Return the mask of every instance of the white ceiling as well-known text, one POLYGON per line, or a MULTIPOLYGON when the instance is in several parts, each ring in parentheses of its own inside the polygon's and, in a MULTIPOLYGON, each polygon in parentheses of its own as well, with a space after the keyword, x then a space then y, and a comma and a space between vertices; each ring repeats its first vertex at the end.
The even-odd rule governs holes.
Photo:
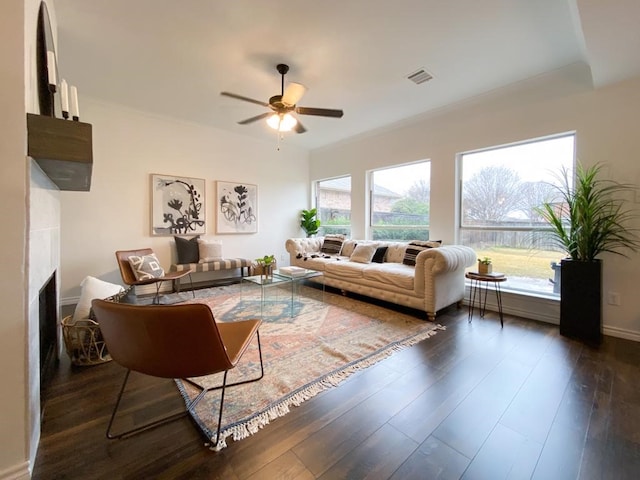
POLYGON ((303 134, 288 133, 285 141, 310 150, 392 124, 576 62, 590 65, 595 87, 640 74, 640 28, 640 1, 634 0, 294 0, 54 0, 58 29, 59 76, 78 86, 80 93, 134 108, 205 124, 242 134, 275 141, 275 134, 263 121, 240 127, 236 122, 266 112, 267 108, 218 95, 223 90, 264 101, 280 92, 280 77, 274 65, 287 62, 291 68, 285 79, 304 84, 308 89, 299 106, 344 109, 343 119, 298 116, 308 131, 303 134), (433 80, 418 86, 405 78, 422 67, 434 76, 433 80))

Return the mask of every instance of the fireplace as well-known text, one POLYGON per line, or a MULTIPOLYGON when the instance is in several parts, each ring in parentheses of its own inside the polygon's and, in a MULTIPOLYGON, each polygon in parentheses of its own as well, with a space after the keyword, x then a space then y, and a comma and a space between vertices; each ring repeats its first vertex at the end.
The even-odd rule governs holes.
POLYGON ((41 289, 39 295, 39 316, 40 380, 41 404, 44 399, 44 394, 47 384, 51 378, 58 360, 57 317, 58 308, 57 303, 56 272, 54 272, 41 289))

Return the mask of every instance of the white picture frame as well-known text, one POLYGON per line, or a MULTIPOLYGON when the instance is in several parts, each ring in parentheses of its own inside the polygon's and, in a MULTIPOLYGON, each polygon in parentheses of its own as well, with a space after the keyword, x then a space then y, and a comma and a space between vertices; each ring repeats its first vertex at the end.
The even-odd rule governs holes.
POLYGON ((151 232, 153 236, 181 235, 185 236, 192 235, 201 235, 206 233, 206 213, 205 180, 198 178, 182 177, 173 175, 151 174, 152 207, 151 212, 151 232))
POLYGON ((258 200, 257 185, 240 182, 216 181, 216 233, 221 234, 244 234, 257 233, 258 229, 258 211, 257 204, 258 200))

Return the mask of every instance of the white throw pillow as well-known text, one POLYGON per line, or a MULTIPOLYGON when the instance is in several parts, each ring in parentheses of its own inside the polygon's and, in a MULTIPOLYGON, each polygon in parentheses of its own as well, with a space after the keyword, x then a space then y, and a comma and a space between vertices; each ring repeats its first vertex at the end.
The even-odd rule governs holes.
POLYGON ((124 291, 124 288, 120 285, 106 282, 91 276, 87 276, 81 283, 81 294, 73 315, 74 322, 80 320, 89 318, 92 300, 97 298, 104 299, 124 291))
POLYGON ((199 263, 211 262, 212 261, 222 260, 222 243, 219 241, 208 241, 198 238, 199 256, 199 263))
POLYGON ((376 251, 376 244, 363 244, 361 243, 356 246, 353 252, 350 257, 351 261, 362 263, 370 263, 376 251))

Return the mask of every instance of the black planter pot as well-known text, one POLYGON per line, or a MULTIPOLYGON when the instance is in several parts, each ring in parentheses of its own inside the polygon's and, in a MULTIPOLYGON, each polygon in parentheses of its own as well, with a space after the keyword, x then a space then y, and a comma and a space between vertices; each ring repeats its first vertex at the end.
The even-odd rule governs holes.
POLYGON ((588 343, 599 344, 602 339, 602 260, 588 261, 577 261, 565 258, 561 262, 561 280, 560 331, 561 335, 581 340, 588 343))

